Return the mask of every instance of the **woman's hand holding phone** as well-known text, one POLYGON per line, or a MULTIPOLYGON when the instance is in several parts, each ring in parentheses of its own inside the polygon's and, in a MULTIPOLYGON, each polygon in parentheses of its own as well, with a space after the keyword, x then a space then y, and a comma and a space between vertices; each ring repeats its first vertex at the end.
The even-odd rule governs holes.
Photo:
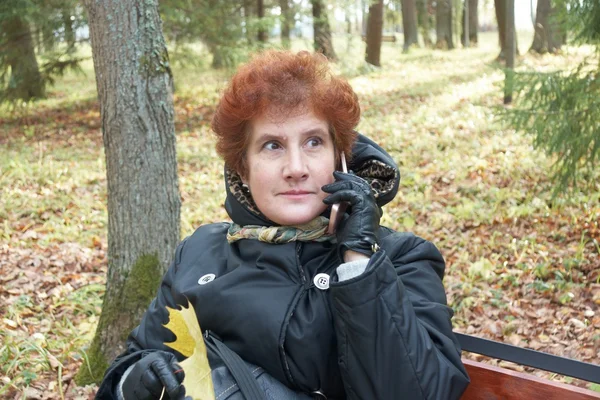
POLYGON ((327 204, 332 204, 346 202, 351 208, 347 218, 341 218, 340 223, 336 230, 338 246, 338 251, 341 260, 346 261, 345 253, 348 251, 360 253, 370 258, 378 244, 378 235, 381 212, 368 182, 352 173, 334 171, 335 182, 322 187, 323 191, 331 194, 322 201, 327 204))
MULTIPOLYGON (((327 233, 331 235, 335 233, 337 228, 339 224, 343 218, 347 207, 347 203, 337 203, 332 205, 329 224, 327 233)), ((342 172, 346 173, 348 172, 346 160, 344 152, 340 152, 340 159, 342 170, 342 172)))

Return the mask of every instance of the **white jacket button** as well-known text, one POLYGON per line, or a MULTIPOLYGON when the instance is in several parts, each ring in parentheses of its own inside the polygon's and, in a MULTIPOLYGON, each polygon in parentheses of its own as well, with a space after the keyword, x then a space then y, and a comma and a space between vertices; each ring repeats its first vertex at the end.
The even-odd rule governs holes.
POLYGON ((216 277, 216 275, 211 273, 212 274, 207 274, 203 276, 198 280, 198 284, 203 285, 213 281, 216 277))
POLYGON ((327 290, 329 287, 330 280, 330 276, 327 274, 323 273, 319 273, 314 277, 313 281, 316 287, 321 290, 327 290))

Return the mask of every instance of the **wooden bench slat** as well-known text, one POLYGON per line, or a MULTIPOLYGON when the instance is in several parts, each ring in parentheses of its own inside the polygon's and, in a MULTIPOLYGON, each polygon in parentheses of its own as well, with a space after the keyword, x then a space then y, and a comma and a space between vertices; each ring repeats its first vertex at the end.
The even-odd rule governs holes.
MULTIPOLYGON (((382 35, 382 42, 396 42, 397 40, 396 36, 394 35, 382 35)), ((363 42, 364 41, 366 41, 366 37, 364 34, 362 37, 363 42)))
POLYGON ((523 399, 564 400, 600 400, 600 393, 574 386, 543 379, 530 375, 474 361, 462 359, 471 379, 471 383, 461 398, 463 400, 491 400, 500 399, 504 400, 523 399))

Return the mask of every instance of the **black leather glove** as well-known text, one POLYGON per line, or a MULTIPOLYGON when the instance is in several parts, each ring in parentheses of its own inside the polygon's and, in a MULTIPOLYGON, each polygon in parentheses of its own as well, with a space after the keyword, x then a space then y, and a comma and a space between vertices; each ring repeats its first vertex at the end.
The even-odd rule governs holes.
POLYGON ((334 175, 336 182, 321 187, 323 191, 331 194, 322 201, 329 205, 341 202, 348 202, 350 207, 346 212, 350 214, 342 220, 336 232, 338 245, 338 252, 342 261, 345 251, 352 250, 369 256, 373 255, 373 248, 378 242, 378 235, 381 212, 368 182, 352 173, 345 173, 335 170, 334 175))
POLYGON ((142 400, 159 399, 164 390, 163 399, 182 400, 185 398, 185 390, 182 384, 184 377, 184 373, 173 354, 165 351, 154 351, 136 362, 128 375, 122 385, 123 396, 125 400, 142 400))

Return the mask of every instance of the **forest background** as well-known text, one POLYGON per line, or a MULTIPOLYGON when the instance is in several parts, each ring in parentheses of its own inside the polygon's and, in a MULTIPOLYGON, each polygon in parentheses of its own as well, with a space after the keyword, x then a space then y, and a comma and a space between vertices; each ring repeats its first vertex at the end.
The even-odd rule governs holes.
MULTIPOLYGON (((519 110, 540 115, 556 115, 567 122, 587 114, 552 108, 542 95, 535 103, 549 108, 533 111, 527 99, 527 79, 516 82, 514 105, 503 106, 506 54, 496 12, 503 1, 468 0, 479 9, 474 33, 472 23, 464 36, 463 1, 415 1, 413 36, 407 34, 406 1, 202 1, 164 0, 160 10, 174 84, 174 116, 181 211, 179 234, 184 238, 202 224, 229 219, 223 207, 222 161, 216 155, 209 123, 221 90, 237 65, 255 51, 268 47, 329 51, 336 71, 346 77, 358 94, 363 112, 358 130, 384 146, 398 163, 402 175, 399 196, 386 208, 382 223, 394 229, 413 232, 437 244, 448 263, 445 282, 455 330, 593 363, 600 364, 600 171, 579 157, 574 165, 585 166, 562 175, 557 170, 565 156, 541 143, 535 127, 519 119, 519 110), (381 5, 380 52, 378 60, 369 59, 368 20, 374 6, 381 5), (323 36, 312 28, 325 20, 330 42, 319 41, 323 36), (451 10, 449 23, 440 27, 442 2, 451 10)), ((87 398, 95 394, 96 385, 79 386, 99 379, 90 350, 102 310, 108 267, 108 204, 106 159, 86 7, 75 0, 17 0, 9 7, 0 6, 0 228, 0 398, 87 398), (17 50, 10 49, 11 40, 18 40, 17 50), (14 32, 31 32, 15 38, 14 32)), ((542 79, 574 71, 581 76, 589 71, 580 66, 598 65, 597 49, 566 33, 554 44, 547 40, 536 48, 536 1, 515 1, 518 55, 514 71, 542 79)), ((600 391, 599 386, 528 369, 532 373, 600 391)), ((599 118, 581 124, 592 131, 598 147, 599 118)), ((523 367, 501 362, 502 366, 520 371, 523 367)))

